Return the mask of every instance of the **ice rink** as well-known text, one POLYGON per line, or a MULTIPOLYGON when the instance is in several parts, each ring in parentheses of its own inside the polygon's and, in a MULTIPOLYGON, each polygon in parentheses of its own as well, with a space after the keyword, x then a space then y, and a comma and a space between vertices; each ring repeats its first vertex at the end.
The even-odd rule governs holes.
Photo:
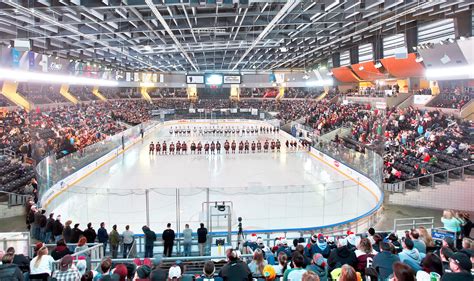
MULTIPOLYGON (((128 223, 137 234, 147 221, 147 213, 151 228, 161 231, 169 221, 175 226, 178 221, 182 229, 185 223, 189 223, 195 230, 200 222, 206 222, 207 207, 203 203, 209 201, 227 201, 226 205, 232 205, 232 229, 236 231, 237 217, 242 217, 244 229, 253 230, 300 229, 340 223, 367 213, 377 205, 378 199, 368 190, 357 183, 357 179, 349 178, 305 150, 295 150, 287 149, 284 144, 288 137, 287 133, 243 134, 200 134, 198 129, 210 127, 209 124, 190 125, 191 135, 171 135, 169 126, 159 126, 139 142, 62 193, 49 204, 47 208, 57 214, 62 214, 63 221, 70 219, 75 223, 79 221, 84 228, 89 221, 96 226, 103 221, 108 225, 117 224, 121 230, 128 223), (282 147, 280 152, 237 154, 225 154, 223 147, 225 140, 240 142, 239 140, 260 141, 281 139, 282 147), (188 143, 188 155, 149 155, 149 142, 166 141, 168 144, 179 141, 188 143), (189 147, 192 141, 204 143, 218 140, 223 145, 219 155, 190 154, 189 147), (196 134, 192 131, 196 126, 196 134)), ((213 221, 213 230, 224 230, 228 218, 216 217, 213 221)), ((218 212, 211 203, 210 213, 218 212)), ((227 124, 218 126, 236 126, 227 124)))

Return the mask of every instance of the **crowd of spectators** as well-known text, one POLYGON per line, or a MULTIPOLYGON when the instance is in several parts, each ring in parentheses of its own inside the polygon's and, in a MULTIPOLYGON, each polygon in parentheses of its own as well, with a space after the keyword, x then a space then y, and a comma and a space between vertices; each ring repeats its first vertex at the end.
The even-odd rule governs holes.
POLYGON ((212 261, 204 259, 198 262, 202 268, 202 273, 188 270, 189 264, 196 266, 196 262, 163 262, 163 257, 172 257, 176 239, 181 238, 185 256, 192 255, 190 245, 195 241, 199 246, 199 256, 207 256, 206 244, 210 237, 203 223, 194 234, 187 224, 182 234, 177 235, 169 223, 160 236, 147 226, 142 227, 145 246, 145 259, 136 258, 132 261, 123 262, 114 260, 120 256, 126 258, 137 235, 127 226, 120 231, 115 224, 108 232, 105 223, 101 223, 96 231, 90 222, 84 230, 68 219, 64 224, 60 215, 47 214, 41 209, 37 209, 33 201, 29 201, 27 220, 30 224, 31 235, 38 240, 32 258, 19 254, 15 254, 15 249, 10 246, 5 253, 1 253, 0 278, 7 276, 17 278, 7 280, 24 280, 24 276, 28 278, 43 276, 51 276, 59 281, 102 280, 229 280, 248 281, 252 280, 315 281, 348 281, 369 280, 385 280, 422 281, 427 280, 456 281, 473 280, 474 243, 470 236, 472 224, 467 213, 461 212, 445 211, 441 220, 446 230, 455 232, 457 239, 447 236, 442 239, 434 239, 426 228, 421 227, 407 231, 400 237, 395 233, 377 232, 371 227, 366 233, 358 234, 348 231, 345 235, 327 236, 321 233, 289 240, 284 237, 267 240, 254 234, 249 235, 240 247, 226 249, 226 261, 212 261), (97 267, 91 267, 89 245, 94 243, 102 244, 105 257, 97 267), (157 240, 163 245, 163 254, 154 255, 157 240), (49 248, 44 244, 53 242, 57 245, 53 248, 49 248), (54 261, 58 262, 58 267, 53 266, 54 261), (120 245, 124 251, 119 253, 120 245))
POLYGON ((267 88, 240 88, 240 94, 239 94, 241 98, 261 98, 265 95, 266 89, 267 88))
POLYGON ((316 98, 322 94, 324 93, 324 91, 320 89, 312 88, 300 88, 293 87, 285 89, 285 93, 284 98, 287 99, 296 99, 294 98, 302 99, 300 98, 307 99, 312 99, 316 98))
POLYGON ((187 89, 185 88, 157 88, 150 91, 149 90, 149 95, 153 98, 187 98, 187 89))
POLYGON ((7 98, 2 95, 0 95, 0 107, 5 107, 15 105, 11 103, 7 98))
POLYGON ((474 92, 459 93, 457 92, 442 92, 436 97, 435 97, 433 101, 427 104, 427 106, 441 108, 460 109, 470 101, 474 98, 474 92))
POLYGON ((60 94, 60 86, 58 85, 29 84, 19 83, 17 91, 19 93, 29 100, 36 104, 46 104, 61 103, 68 102, 68 100, 60 94))
POLYGON ((145 101, 128 101, 94 102, 90 104, 83 104, 60 106, 44 110, 38 109, 28 112, 19 109, 7 111, 0 118, 2 125, 0 129, 0 148, 8 148, 17 153, 38 161, 50 154, 55 154, 59 157, 81 149, 125 129, 125 127, 114 120, 117 119, 134 124, 140 123, 149 119, 149 115, 147 111, 150 107, 145 101))
MULTIPOLYGON (((44 111, 38 109, 28 113, 21 110, 8 111, 1 119, 3 123, 0 129, 0 148, 8 147, 37 161, 54 152, 58 157, 76 151, 118 132, 122 131, 125 127, 115 121, 122 121, 133 126, 149 119, 151 109, 189 109, 254 108, 268 112, 277 112, 276 117, 286 123, 297 120, 303 120, 304 125, 312 128, 315 135, 321 135, 341 127, 350 127, 351 134, 335 140, 352 149, 385 142, 385 166, 384 173, 386 182, 394 182, 427 175, 471 163, 470 124, 451 119, 438 111, 424 111, 413 108, 402 109, 398 108, 388 109, 385 116, 376 108, 363 104, 341 104, 331 102, 332 97, 337 95, 339 89, 333 88, 329 95, 319 101, 312 99, 243 99, 239 102, 217 99, 192 101, 188 100, 161 98, 149 103, 142 100, 126 100, 53 107, 44 111)), ((311 92, 301 88, 287 88, 289 96, 311 95, 311 92)), ((160 89, 160 96, 167 97, 176 96, 176 92, 184 92, 181 88, 160 89)), ((263 93, 260 88, 242 88, 242 92, 263 93)), ((128 96, 132 93, 134 89, 127 89, 128 96)), ((465 97, 459 93, 456 97, 465 97)), ((85 91, 91 90, 81 87, 85 91)))
POLYGON ((97 98, 92 92, 93 89, 91 87, 85 86, 70 86, 69 88, 69 92, 80 101, 85 102, 83 101, 87 101, 98 100, 98 96, 97 98))
MULTIPOLYGON (((433 111, 421 110, 410 107, 405 109, 392 109, 387 112, 385 134, 385 182, 394 182, 422 176, 470 164, 472 151, 472 138, 470 134, 472 127, 471 123, 448 117, 440 111, 433 111)), ((431 183, 429 178, 424 178, 421 183, 431 183)))

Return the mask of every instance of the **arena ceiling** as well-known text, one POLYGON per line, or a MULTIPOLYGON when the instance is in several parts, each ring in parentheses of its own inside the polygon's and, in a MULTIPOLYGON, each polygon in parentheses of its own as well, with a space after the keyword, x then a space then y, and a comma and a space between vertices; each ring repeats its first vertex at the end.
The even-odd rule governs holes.
POLYGON ((61 57, 108 65, 129 70, 143 70, 192 72, 218 70, 268 70, 311 67, 325 60, 335 51, 349 48, 355 44, 369 40, 374 35, 393 34, 403 32, 411 21, 423 22, 446 17, 452 17, 454 13, 472 8, 472 1, 438 0, 426 1, 403 0, 250 0, 120 0, 0 0, 0 44, 13 45, 15 39, 27 39, 31 41, 32 50, 61 57))

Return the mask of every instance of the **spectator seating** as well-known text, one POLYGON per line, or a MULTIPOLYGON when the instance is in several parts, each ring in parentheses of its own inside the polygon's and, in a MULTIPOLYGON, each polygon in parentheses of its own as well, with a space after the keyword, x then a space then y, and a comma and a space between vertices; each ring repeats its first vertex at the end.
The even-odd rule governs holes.
POLYGON ((24 193, 25 191, 21 188, 29 183, 34 176, 33 167, 21 163, 17 161, 13 161, 8 157, 4 156, 0 156, 0 191, 3 191, 19 193, 24 193))
POLYGON ((432 107, 445 108, 456 109, 460 109, 465 105, 471 100, 474 98, 474 92, 470 92, 462 94, 458 94, 450 92, 446 93, 442 93, 438 96, 434 98, 431 102, 427 104, 427 106, 432 107))

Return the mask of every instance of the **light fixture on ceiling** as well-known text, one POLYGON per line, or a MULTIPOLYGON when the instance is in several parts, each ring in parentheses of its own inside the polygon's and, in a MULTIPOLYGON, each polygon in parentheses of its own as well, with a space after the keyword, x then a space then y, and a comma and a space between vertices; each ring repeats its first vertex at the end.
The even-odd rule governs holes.
POLYGON ((452 38, 449 38, 447 41, 450 43, 454 43, 456 41, 452 38))
POLYGON ((152 49, 153 48, 149 45, 145 45, 147 46, 144 46, 144 50, 151 51, 152 49))
POLYGON ((444 45, 445 43, 443 40, 439 42, 440 45, 444 45))
POLYGON ((417 47, 415 46, 412 47, 413 51, 417 51, 417 47))
POLYGON ((47 73, 35 72, 23 71, 8 69, 0 69, 0 80, 5 79, 5 80, 22 81, 45 82, 55 84, 61 84, 65 81, 72 85, 81 85, 104 86, 116 86, 119 84, 115 81, 108 80, 102 79, 96 79, 83 77, 79 77, 67 75, 59 75, 47 73))
POLYGON ((332 86, 333 84, 333 80, 331 79, 320 79, 322 80, 310 81, 306 82, 306 86, 311 87, 317 87, 328 86, 332 86))
POLYGON ((443 78, 447 76, 448 75, 451 77, 457 76, 456 77, 462 76, 471 77, 472 75, 472 70, 470 66, 469 65, 467 66, 454 67, 450 67, 430 68, 426 69, 425 74, 428 79, 433 78, 443 78))
POLYGON ((280 47, 280 51, 283 52, 287 52, 288 51, 287 47, 283 46, 284 47, 280 47))

